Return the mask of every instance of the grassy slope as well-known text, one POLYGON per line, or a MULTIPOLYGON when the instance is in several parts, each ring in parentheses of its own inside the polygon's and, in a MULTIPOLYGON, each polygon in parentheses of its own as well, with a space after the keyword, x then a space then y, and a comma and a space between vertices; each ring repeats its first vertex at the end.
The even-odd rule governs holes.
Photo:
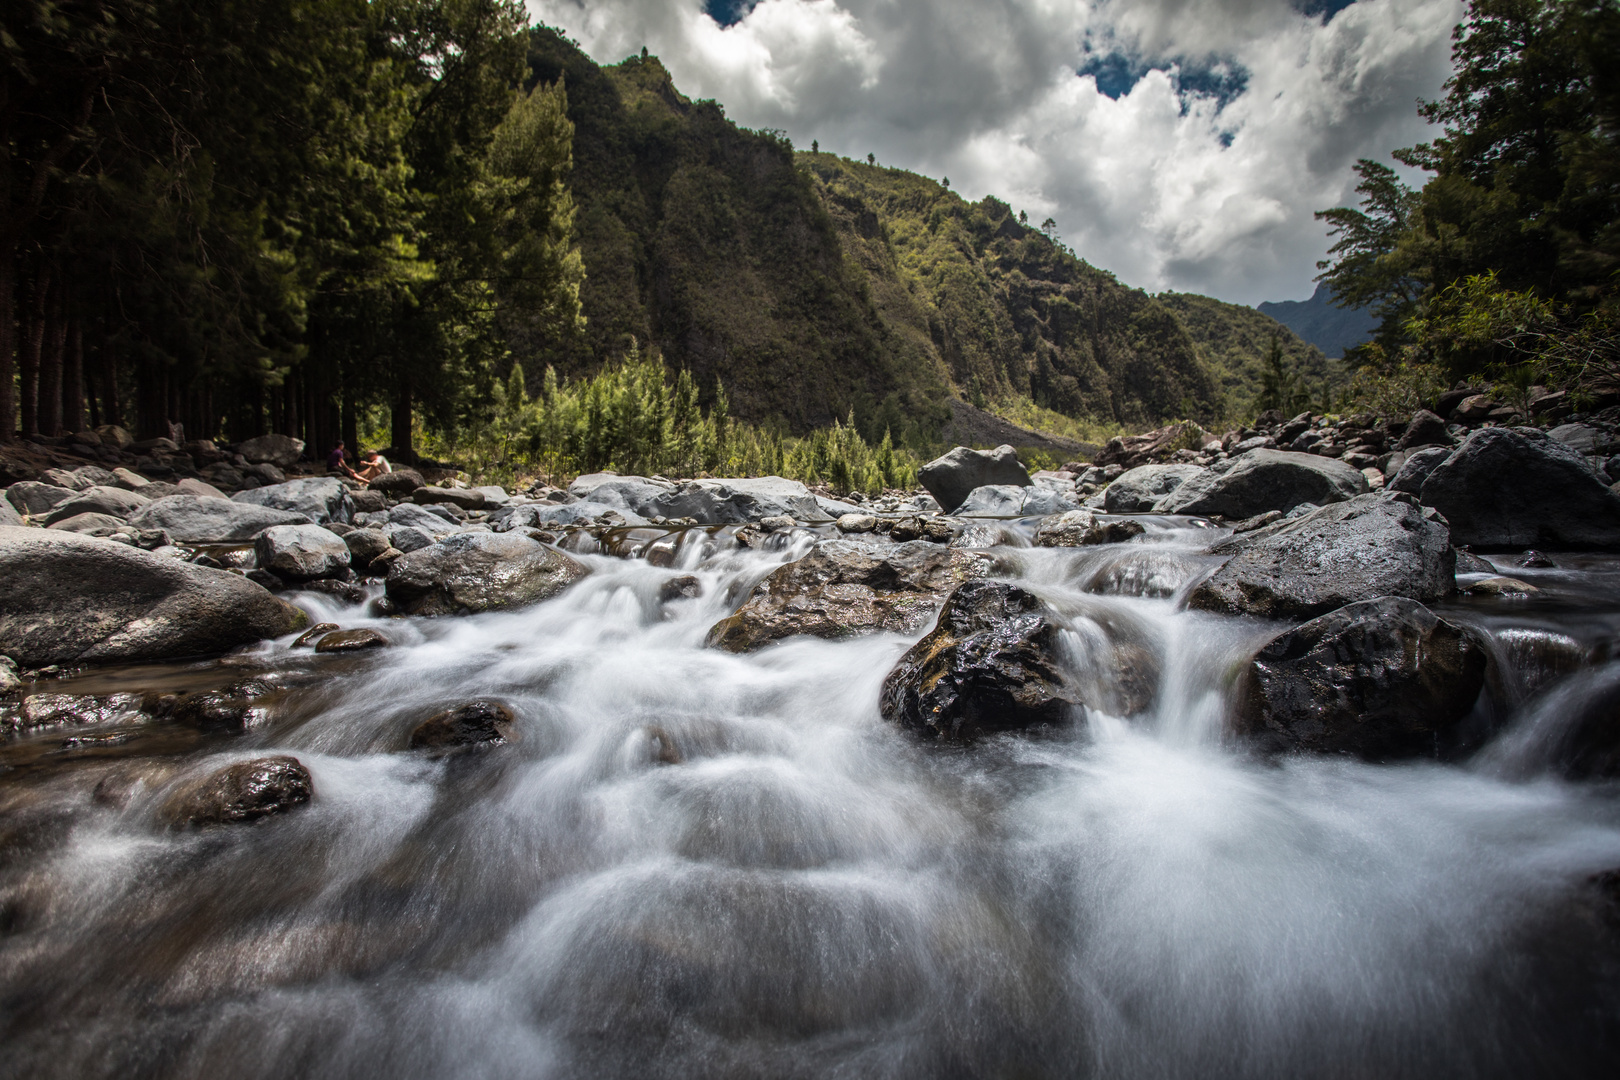
POLYGON ((1156 299, 1176 313, 1217 373, 1232 417, 1245 419, 1255 413, 1254 402, 1261 389, 1262 358, 1266 354, 1271 336, 1276 334, 1289 369, 1300 376, 1314 399, 1324 382, 1335 387, 1344 382, 1343 366, 1339 361, 1326 359, 1320 351, 1271 317, 1249 307, 1227 303, 1197 294, 1163 293, 1156 299))
POLYGON ((803 431, 855 411, 864 434, 876 441, 886 428, 918 447, 932 440, 949 416, 948 397, 1021 406, 1025 416, 1051 410, 1106 426, 1144 427, 1178 416, 1213 422, 1253 397, 1251 365, 1265 348, 1257 319, 1293 338, 1285 328, 1251 310, 1196 297, 1149 297, 1018 223, 1005 204, 989 198, 971 205, 929 178, 818 154, 798 153, 774 135, 737 128, 715 103, 686 100, 655 57, 600 68, 563 37, 543 28, 532 35, 529 62, 535 80, 565 79, 574 131, 576 228, 588 274, 582 293, 589 328, 580 348, 560 364, 564 375, 583 373, 625 350, 631 338, 657 345, 672 367, 692 370, 708 398, 715 376, 723 377, 737 416, 803 431))

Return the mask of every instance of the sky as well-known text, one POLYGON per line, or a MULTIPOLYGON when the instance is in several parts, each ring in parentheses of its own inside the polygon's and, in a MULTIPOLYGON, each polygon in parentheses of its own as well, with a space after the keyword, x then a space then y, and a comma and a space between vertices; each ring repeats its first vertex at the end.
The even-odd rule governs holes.
POLYGON ((614 63, 646 47, 666 64, 683 94, 716 100, 743 127, 785 130, 799 149, 819 140, 821 150, 944 178, 966 199, 994 194, 1039 223, 1051 216, 1061 239, 1088 261, 1147 291, 1197 292, 1238 303, 1309 298, 1329 241, 1314 211, 1355 202, 1353 164, 1433 137, 1416 112, 1417 100, 1438 97, 1450 70, 1450 30, 1462 18, 1462 0, 597 0, 527 0, 534 19, 562 29, 599 63, 614 63))

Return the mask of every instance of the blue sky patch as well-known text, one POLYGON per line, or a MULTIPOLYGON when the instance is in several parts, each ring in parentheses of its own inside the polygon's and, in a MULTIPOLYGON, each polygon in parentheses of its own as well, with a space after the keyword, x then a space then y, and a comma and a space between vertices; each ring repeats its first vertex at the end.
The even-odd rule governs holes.
POLYGON ((758 0, 705 0, 705 11, 716 23, 723 27, 728 27, 742 20, 751 10, 758 0))
POLYGON ((1354 0, 1294 0, 1294 8, 1302 14, 1311 17, 1321 16, 1324 25, 1329 22, 1338 13, 1356 1, 1354 0))
POLYGON ((1194 98, 1214 98, 1218 110, 1246 91, 1250 73, 1237 63, 1212 59, 1201 61, 1178 59, 1149 63, 1116 50, 1105 54, 1093 52, 1077 70, 1077 75, 1094 77, 1100 93, 1115 100, 1125 95, 1151 70, 1169 70, 1173 65, 1179 69, 1174 77, 1176 91, 1181 100, 1184 114, 1194 98))

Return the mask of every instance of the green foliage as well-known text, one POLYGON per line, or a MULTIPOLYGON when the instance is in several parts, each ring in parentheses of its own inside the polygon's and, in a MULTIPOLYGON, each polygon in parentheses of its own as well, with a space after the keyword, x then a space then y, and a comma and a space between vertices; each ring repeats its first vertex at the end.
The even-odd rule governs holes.
POLYGON ((1265 409, 1259 402, 1265 383, 1266 356, 1275 342, 1298 388, 1319 400, 1332 397, 1342 390, 1347 380, 1342 363, 1330 359, 1273 318, 1255 309, 1193 294, 1162 293, 1155 298, 1175 313, 1218 377, 1224 408, 1219 419, 1224 423, 1246 421, 1265 409))

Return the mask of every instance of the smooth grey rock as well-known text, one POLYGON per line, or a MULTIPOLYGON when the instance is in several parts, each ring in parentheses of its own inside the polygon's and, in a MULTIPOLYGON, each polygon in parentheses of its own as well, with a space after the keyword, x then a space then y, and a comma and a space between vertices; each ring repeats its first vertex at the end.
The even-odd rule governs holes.
POLYGON ((955 517, 1004 517, 1058 514, 1079 508, 1079 504, 1073 499, 1051 489, 1033 486, 1025 487, 1010 485, 990 485, 973 490, 954 512, 955 517))
POLYGON ((424 507, 411 503, 401 503, 388 510, 388 519, 391 524, 408 526, 422 530, 434 536, 443 535, 456 531, 458 525, 424 507))
POLYGON ((147 505, 151 501, 136 493, 109 486, 94 486, 59 504, 48 513, 44 520, 47 525, 81 514, 90 513, 104 514, 128 520, 134 512, 147 505))
POLYGON ((74 469, 73 474, 85 486, 80 490, 88 491, 94 487, 118 487, 118 477, 112 472, 97 465, 84 465, 74 469))
POLYGON ((268 507, 301 514, 317 524, 335 522, 348 523, 352 516, 352 506, 346 485, 334 477, 312 477, 263 486, 233 494, 232 501, 268 507))
POLYGON ((511 498, 510 494, 502 487, 495 485, 484 485, 471 489, 483 495, 487 506, 498 506, 507 504, 511 498))
POLYGON ((198 497, 209 497, 227 499, 227 495, 218 488, 198 478, 187 477, 180 480, 176 486, 179 494, 186 494, 198 497))
POLYGON ((839 517, 836 522, 836 526, 842 533, 871 533, 877 528, 878 520, 874 515, 859 513, 848 513, 839 517))
POLYGON ((278 525, 310 524, 310 520, 306 515, 228 499, 182 495, 174 495, 157 500, 141 508, 130 516, 130 523, 144 529, 164 529, 176 542, 241 542, 253 540, 266 529, 278 525))
POLYGON ((257 566, 290 581, 301 581, 343 574, 349 567, 351 558, 350 551, 343 538, 315 524, 275 526, 267 529, 254 541, 257 566))
POLYGON ((453 506, 466 511, 486 509, 487 501, 482 492, 476 489, 423 486, 416 489, 411 496, 413 502, 425 506, 439 504, 453 506))
POLYGON ((307 622, 305 614, 239 575, 202 567, 125 545, 60 531, 3 527, 0 538, 0 651, 27 666, 82 662, 134 662, 216 654, 259 639, 287 634, 307 622))
POLYGON ((387 595, 400 611, 421 615, 448 615, 514 608, 550 598, 589 573, 588 568, 563 553, 520 534, 475 532, 455 535, 423 549, 407 554, 392 562, 386 581, 387 595))
POLYGON ((1035 544, 1041 547, 1072 547, 1125 542, 1145 532, 1145 528, 1140 522, 1126 518, 1099 520, 1091 511, 1081 509, 1045 518, 1037 526, 1035 544))
POLYGON ((128 527, 128 523, 123 519, 100 513, 82 513, 56 522, 47 527, 51 530, 90 535, 105 535, 111 531, 128 527))
POLYGON ((1451 454, 1452 450, 1448 447, 1428 447, 1414 452, 1408 456, 1394 477, 1387 485, 1387 490, 1405 492, 1415 495, 1420 493, 1424 482, 1432 471, 1451 454))
POLYGON ((133 491, 142 491, 153 482, 149 479, 127 468, 120 467, 112 470, 116 486, 133 491))
POLYGON ((41 481, 47 483, 74 491, 83 491, 96 485, 71 471, 59 468, 48 468, 41 473, 41 481))
POLYGON ((1533 429, 1483 428, 1474 432, 1425 478, 1420 500, 1439 511, 1449 521, 1453 543, 1489 551, 1538 547, 1569 550, 1620 550, 1620 499, 1581 454, 1533 429))
POLYGON ((382 530, 387 539, 389 546, 403 552, 409 553, 433 545, 437 536, 418 526, 389 523, 382 530))
POLYGON ((306 445, 302 440, 279 434, 271 434, 246 440, 237 447, 237 452, 250 463, 269 463, 283 469, 290 467, 298 461, 306 445))
POLYGON ((1442 598, 1454 589, 1454 553, 1446 526, 1428 518, 1409 496, 1389 497, 1367 494, 1230 538, 1212 548, 1212 554, 1232 556, 1227 562, 1193 590, 1188 605, 1195 609, 1272 618, 1312 618, 1345 605, 1383 596, 1403 596, 1426 602, 1442 598))
POLYGON ((1588 425, 1577 423, 1568 423, 1549 429, 1546 433, 1547 437, 1560 443, 1583 456, 1595 454, 1602 434, 1599 430, 1588 425))
POLYGON ((1348 605, 1279 634, 1256 654, 1243 679, 1235 721, 1236 731, 1255 740, 1267 752, 1347 753, 1373 761, 1437 755, 1452 728, 1469 713, 1483 685, 1488 653, 1472 632, 1437 617, 1418 601, 1388 595, 1348 605))
POLYGON ((1203 473, 1203 468, 1193 464, 1170 463, 1144 465, 1127 471, 1108 485, 1104 492, 1103 507, 1110 513, 1134 513, 1151 512, 1160 501, 1187 481, 1203 473))
POLYGON ((0 527, 20 527, 25 524, 17 511, 8 500, 0 500, 0 527))
POLYGON ((9 503, 19 513, 35 517, 42 517, 63 503, 76 497, 77 493, 74 489, 33 481, 21 481, 10 486, 6 491, 6 497, 9 503))
POLYGON ((348 550, 350 564, 358 569, 365 569, 380 555, 392 545, 386 533, 380 529, 368 528, 359 528, 348 533, 342 538, 348 550))
POLYGON ((417 470, 406 467, 395 467, 389 472, 377 477, 368 483, 368 489, 381 492, 386 496, 397 498, 407 497, 418 488, 425 486, 425 479, 417 470))
POLYGON ((981 451, 959 446, 923 466, 918 473, 919 482, 947 512, 955 512, 975 489, 982 487, 1007 485, 1027 487, 1033 482, 1010 445, 1002 445, 990 451, 981 451))
POLYGON ((574 496, 632 513, 642 518, 690 518, 706 524, 741 524, 772 516, 791 516, 798 520, 817 521, 837 516, 824 512, 816 497, 801 483, 777 477, 737 478, 693 480, 679 485, 655 479, 594 474, 576 481, 569 489, 574 496))
POLYGON ((1302 503, 1311 502, 1320 505, 1349 499, 1368 490, 1366 478, 1356 469, 1339 460, 1292 452, 1257 448, 1231 461, 1223 472, 1209 470, 1184 482, 1155 505, 1158 513, 1219 516, 1242 520, 1270 510, 1288 511, 1302 503))

